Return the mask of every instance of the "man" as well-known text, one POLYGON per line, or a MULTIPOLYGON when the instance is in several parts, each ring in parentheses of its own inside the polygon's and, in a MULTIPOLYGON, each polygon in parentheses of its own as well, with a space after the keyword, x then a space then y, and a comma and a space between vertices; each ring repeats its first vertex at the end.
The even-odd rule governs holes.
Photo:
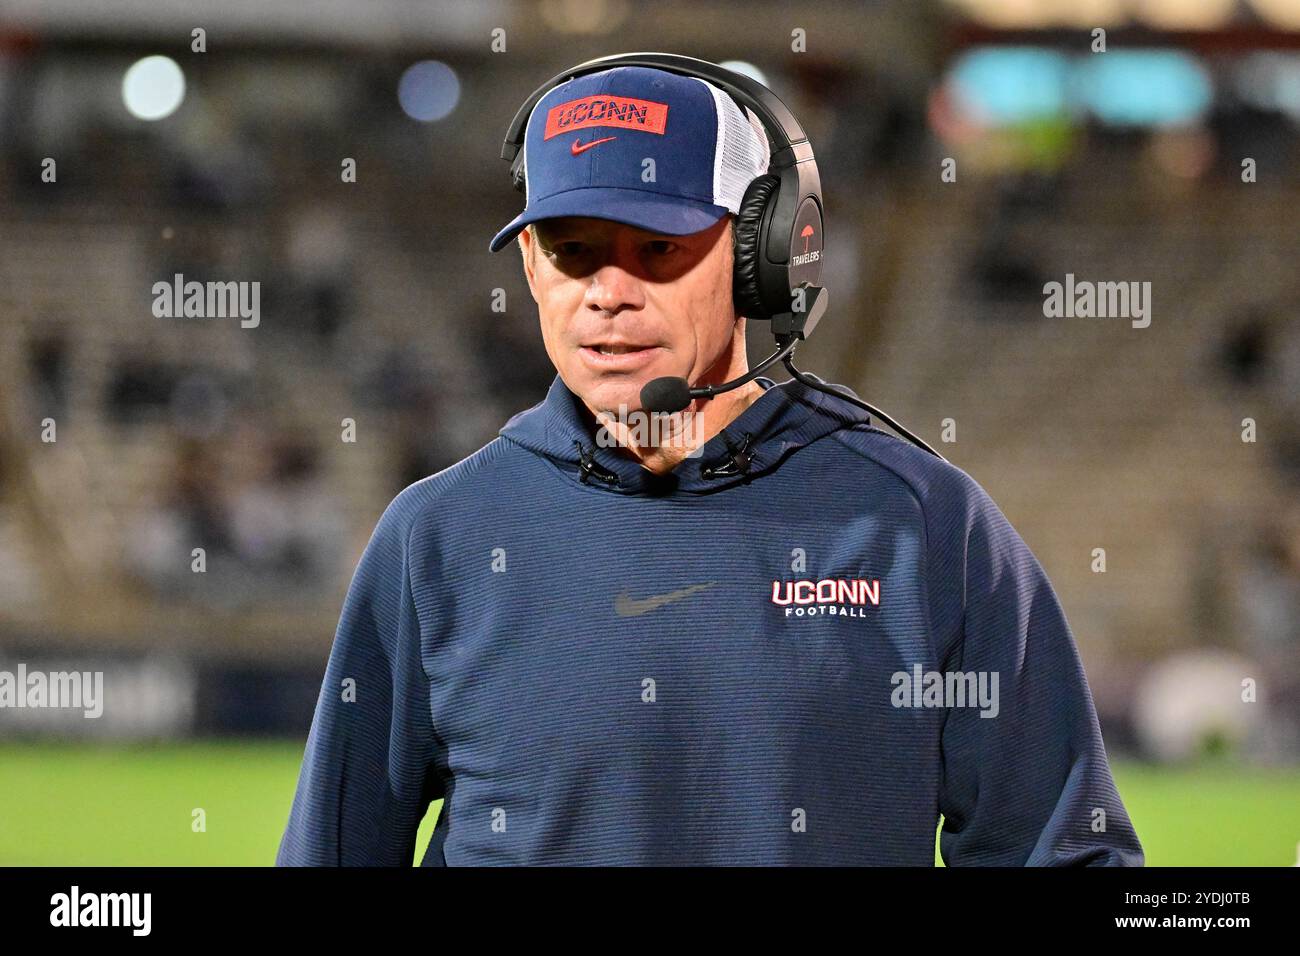
POLYGON ((874 427, 855 405, 797 382, 765 379, 692 405, 657 437, 638 420, 640 387, 658 376, 683 376, 693 385, 725 382, 745 372, 746 319, 732 305, 731 221, 747 183, 766 170, 768 148, 760 128, 729 97, 698 79, 644 67, 623 67, 567 80, 540 100, 526 127, 527 209, 492 240, 494 251, 518 237, 547 352, 558 373, 544 401, 510 419, 498 438, 462 462, 405 489, 385 511, 361 560, 342 611, 278 863, 410 865, 418 825, 431 800, 444 800, 423 864, 932 864, 935 830, 942 813, 941 851, 947 864, 1142 865, 1141 848, 1112 781, 1090 695, 1070 631, 1043 569, 985 492, 966 473, 874 427), (658 132, 589 124, 574 135, 546 135, 550 119, 599 94, 662 104, 669 120, 658 132), (720 158, 716 137, 681 132, 726 128, 742 137, 720 158), (658 156, 656 178, 641 176, 648 155, 658 156))

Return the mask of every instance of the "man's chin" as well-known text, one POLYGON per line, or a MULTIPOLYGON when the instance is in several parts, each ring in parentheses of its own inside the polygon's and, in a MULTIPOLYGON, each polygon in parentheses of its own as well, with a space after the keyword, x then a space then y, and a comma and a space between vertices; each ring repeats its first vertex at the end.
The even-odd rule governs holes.
POLYGON ((625 413, 641 409, 640 391, 645 384, 656 376, 625 378, 619 381, 598 381, 589 387, 582 397, 590 408, 617 416, 621 411, 625 413))

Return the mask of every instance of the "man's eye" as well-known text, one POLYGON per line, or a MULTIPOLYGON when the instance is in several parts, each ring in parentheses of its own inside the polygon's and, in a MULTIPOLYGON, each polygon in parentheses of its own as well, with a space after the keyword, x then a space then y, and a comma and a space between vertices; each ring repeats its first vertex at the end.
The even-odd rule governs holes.
POLYGON ((573 257, 583 254, 586 250, 585 244, 573 241, 559 243, 552 247, 552 251, 556 254, 562 257, 573 257))
POLYGON ((648 243, 651 252, 656 255, 667 255, 677 249, 677 244, 667 240, 655 240, 648 243))

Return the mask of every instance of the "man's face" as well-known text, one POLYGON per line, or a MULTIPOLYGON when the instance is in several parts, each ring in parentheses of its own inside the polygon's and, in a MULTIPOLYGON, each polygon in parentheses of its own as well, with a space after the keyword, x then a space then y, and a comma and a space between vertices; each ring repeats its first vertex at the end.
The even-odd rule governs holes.
POLYGON ((545 347, 564 383, 591 408, 617 414, 620 404, 630 411, 639 409, 641 386, 660 376, 679 376, 694 382, 721 358, 726 362, 736 320, 732 300, 732 254, 728 214, 708 229, 685 236, 656 234, 608 220, 573 217, 545 220, 536 224, 536 239, 526 231, 521 235, 527 279, 538 308, 545 347))

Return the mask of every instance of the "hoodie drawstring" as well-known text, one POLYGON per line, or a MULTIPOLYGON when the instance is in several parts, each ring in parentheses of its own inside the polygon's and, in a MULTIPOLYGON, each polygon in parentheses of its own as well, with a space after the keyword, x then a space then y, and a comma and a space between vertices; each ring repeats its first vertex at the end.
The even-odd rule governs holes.
POLYGON ((739 446, 735 446, 724 430, 722 436, 727 449, 727 455, 712 465, 701 465, 701 478, 710 479, 748 473, 753 458, 748 449, 753 436, 749 433, 745 433, 739 446))
POLYGON ((593 477, 608 484, 618 485, 619 481, 617 474, 605 468, 594 459, 594 449, 585 449, 580 441, 574 440, 574 444, 577 448, 580 459, 581 483, 587 484, 589 477, 593 477))

